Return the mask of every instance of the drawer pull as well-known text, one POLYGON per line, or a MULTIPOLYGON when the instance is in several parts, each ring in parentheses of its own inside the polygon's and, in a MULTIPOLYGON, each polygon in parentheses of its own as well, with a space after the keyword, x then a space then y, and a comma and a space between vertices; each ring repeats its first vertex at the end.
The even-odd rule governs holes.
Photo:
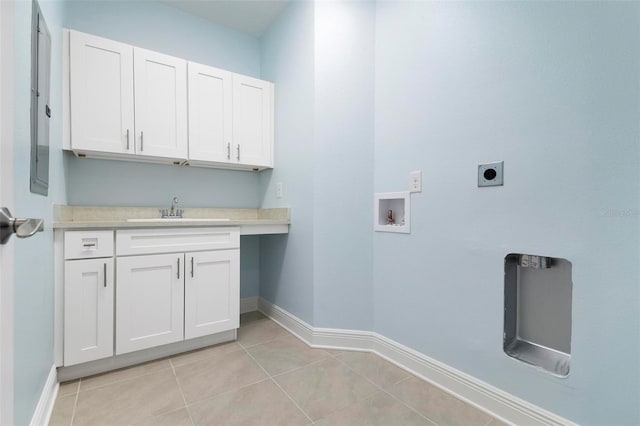
POLYGON ((104 286, 106 289, 107 285, 107 263, 104 263, 104 270, 103 268, 104 276, 104 286))
POLYGON ((86 248, 96 247, 96 243, 94 242, 90 243, 83 243, 83 247, 86 248))

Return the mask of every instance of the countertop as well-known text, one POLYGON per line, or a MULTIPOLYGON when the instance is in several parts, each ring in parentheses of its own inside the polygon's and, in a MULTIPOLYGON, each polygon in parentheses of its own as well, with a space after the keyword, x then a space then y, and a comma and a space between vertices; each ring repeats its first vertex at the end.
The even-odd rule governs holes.
POLYGON ((145 222, 132 222, 127 219, 143 219, 160 218, 159 208, 151 207, 115 207, 54 205, 54 214, 53 229, 63 230, 68 229, 137 228, 197 227, 238 226, 244 227, 246 232, 240 232, 244 234, 279 233, 287 233, 290 222, 290 208, 258 209, 195 208, 184 208, 183 220, 165 219, 161 221, 145 222), (223 219, 230 219, 226 221, 217 221, 209 222, 196 219, 223 219), (265 232, 270 229, 277 232, 265 232))

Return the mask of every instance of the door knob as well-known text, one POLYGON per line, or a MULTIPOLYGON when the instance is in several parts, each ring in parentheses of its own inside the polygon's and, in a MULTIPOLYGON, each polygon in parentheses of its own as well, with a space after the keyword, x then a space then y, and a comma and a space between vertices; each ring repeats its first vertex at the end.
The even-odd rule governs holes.
POLYGON ((44 219, 39 219, 27 218, 23 219, 19 218, 14 218, 8 208, 4 207, 0 209, 0 244, 6 244, 11 235, 15 233, 18 238, 27 238, 33 236, 36 232, 40 232, 44 230, 44 219))

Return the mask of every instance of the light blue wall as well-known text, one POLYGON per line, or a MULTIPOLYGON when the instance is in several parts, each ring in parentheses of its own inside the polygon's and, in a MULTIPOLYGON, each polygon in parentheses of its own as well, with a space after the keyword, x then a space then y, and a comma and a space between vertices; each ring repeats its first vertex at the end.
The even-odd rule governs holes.
POLYGON ((260 236, 241 236, 240 265, 241 270, 240 279, 240 297, 243 298, 259 297, 260 279, 260 236))
POLYGON ((68 188, 68 201, 70 205, 148 206, 169 206, 173 196, 177 196, 181 207, 216 207, 255 208, 259 207, 259 174, 242 171, 231 171, 203 168, 90 159, 75 158, 72 153, 65 152, 66 168, 68 188))
POLYGON ((69 28, 122 42, 238 73, 260 78, 260 48, 258 39, 243 33, 214 24, 208 21, 155 1, 112 1, 108 0, 80 1, 66 1, 66 10, 65 25, 69 28))
POLYGON ((640 3, 596 2, 378 2, 376 23, 375 190, 379 192, 405 189, 409 170, 423 170, 423 192, 412 196, 411 235, 377 233, 374 238, 374 330, 526 400, 584 425, 640 424, 639 290, 640 132, 640 3), (517 251, 566 258, 573 263, 573 320, 571 373, 567 379, 556 378, 505 356, 502 351, 504 255, 517 251), (476 188, 478 163, 505 160, 505 187, 476 188))
MULTIPOLYGON (((258 40, 245 34, 219 26, 161 3, 146 1, 70 1, 66 3, 66 27, 243 74, 260 78, 260 48, 258 40)), ((181 200, 183 206, 258 207, 260 202, 258 192, 260 177, 257 173, 122 162, 79 159, 66 153, 66 181, 70 205, 128 205, 163 206, 176 194, 181 200)))
POLYGON ((273 170, 261 173, 262 206, 267 207, 292 207, 292 221, 288 235, 261 236, 260 255, 260 295, 309 323, 313 323, 313 272, 314 268, 313 249, 314 194, 313 190, 315 165, 313 160, 314 128, 313 106, 314 102, 314 8, 312 2, 292 2, 261 39, 262 65, 262 77, 275 83, 276 87, 275 104, 275 161, 273 170), (284 198, 275 199, 275 185, 278 181, 283 183, 284 198))
POLYGON ((313 205, 314 213, 314 326, 369 330, 372 326, 372 301, 373 248, 372 213, 373 193, 374 45, 375 3, 367 1, 350 2, 336 1, 315 2, 315 125, 313 205))
POLYGON ((14 37, 15 73, 15 122, 14 165, 15 205, 10 207, 13 213, 22 217, 37 217, 45 219, 45 231, 27 240, 14 239, 15 255, 15 281, 14 322, 15 332, 14 373, 14 424, 24 425, 29 423, 53 363, 53 310, 54 306, 53 283, 54 269, 53 260, 52 203, 65 203, 65 192, 63 172, 61 129, 61 58, 63 10, 62 3, 55 1, 43 1, 40 5, 52 37, 51 74, 51 87, 50 98, 52 113, 50 124, 50 184, 48 197, 31 194, 29 190, 30 156, 30 81, 31 59, 31 1, 17 1, 15 5, 14 37))

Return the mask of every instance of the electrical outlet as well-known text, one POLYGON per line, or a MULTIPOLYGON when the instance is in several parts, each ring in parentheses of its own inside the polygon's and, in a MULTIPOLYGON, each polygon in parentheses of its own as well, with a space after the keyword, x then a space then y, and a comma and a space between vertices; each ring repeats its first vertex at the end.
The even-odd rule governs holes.
POLYGON ((421 192, 422 188, 421 175, 421 171, 412 171, 409 175, 409 191, 412 192, 421 192))
POLYGON ((497 186, 503 186, 503 170, 504 162, 497 162, 495 163, 482 164, 478 166, 478 187, 497 186))
POLYGON ((283 185, 280 181, 280 183, 276 183, 276 198, 280 199, 283 198, 283 185))

